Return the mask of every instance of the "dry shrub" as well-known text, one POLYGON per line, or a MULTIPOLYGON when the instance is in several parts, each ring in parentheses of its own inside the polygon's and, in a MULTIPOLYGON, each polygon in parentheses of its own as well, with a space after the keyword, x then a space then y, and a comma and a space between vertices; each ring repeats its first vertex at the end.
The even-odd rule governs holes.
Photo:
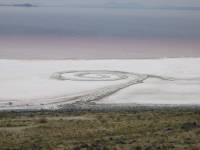
POLYGON ((42 123, 43 124, 48 122, 47 118, 43 117, 38 119, 38 123, 42 123))

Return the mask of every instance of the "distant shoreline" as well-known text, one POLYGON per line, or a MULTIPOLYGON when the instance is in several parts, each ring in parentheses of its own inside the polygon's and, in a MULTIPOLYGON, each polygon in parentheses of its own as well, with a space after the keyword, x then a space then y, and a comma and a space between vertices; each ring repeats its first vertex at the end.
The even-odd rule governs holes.
POLYGON ((19 4, 0 4, 0 7, 27 7, 28 8, 33 7, 37 7, 39 6, 27 3, 23 3, 19 4))
POLYGON ((64 107, 66 108, 58 109, 54 109, 56 110, 50 109, 9 109, 1 110, 0 108, 0 113, 3 112, 119 112, 123 111, 127 112, 138 111, 160 110, 181 110, 200 109, 200 105, 192 104, 188 105, 180 104, 141 104, 132 104, 128 103, 126 104, 80 104, 69 104, 64 107))
POLYGON ((184 57, 142 57, 138 58, 140 57, 132 58, 0 58, 0 60, 20 60, 24 61, 22 60, 29 61, 27 60, 33 61, 35 60, 38 61, 36 60, 43 61, 43 60, 46 61, 56 60, 55 61, 59 60, 57 61, 62 60, 140 60, 145 59, 143 60, 162 59, 178 59, 176 58, 183 59, 199 59, 200 57, 200 56, 186 57, 182 56, 184 57))

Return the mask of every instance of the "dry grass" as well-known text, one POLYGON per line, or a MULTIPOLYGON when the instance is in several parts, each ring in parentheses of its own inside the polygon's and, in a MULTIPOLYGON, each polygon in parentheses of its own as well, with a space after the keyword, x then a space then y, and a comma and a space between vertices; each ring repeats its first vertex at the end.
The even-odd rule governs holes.
POLYGON ((74 112, 76 113, 59 112, 11 113, 0 113, 0 150, 41 150, 39 149, 47 150, 93 150, 97 149, 104 150, 108 149, 122 150, 120 149, 129 150, 167 150, 171 149, 178 150, 182 150, 187 149, 196 150, 200 150, 200 110, 196 109, 177 109, 169 108, 171 109, 157 110, 140 110, 128 112, 74 112))

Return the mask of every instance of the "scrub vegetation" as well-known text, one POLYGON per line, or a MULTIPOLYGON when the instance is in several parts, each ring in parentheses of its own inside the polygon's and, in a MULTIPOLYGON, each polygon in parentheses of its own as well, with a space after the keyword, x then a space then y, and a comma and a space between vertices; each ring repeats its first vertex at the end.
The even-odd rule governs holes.
POLYGON ((135 108, 134 110, 126 111, 121 111, 93 112, 89 111, 75 112, 16 112, 0 112, 0 149, 3 150, 172 150, 170 149, 177 150, 200 150, 200 108, 153 108, 145 109, 135 108))

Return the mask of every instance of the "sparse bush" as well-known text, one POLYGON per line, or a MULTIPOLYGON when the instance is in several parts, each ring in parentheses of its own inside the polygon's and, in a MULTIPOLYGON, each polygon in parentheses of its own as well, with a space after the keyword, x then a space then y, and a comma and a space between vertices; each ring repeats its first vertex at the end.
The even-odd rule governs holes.
POLYGON ((39 123, 43 124, 48 122, 47 118, 43 117, 38 119, 38 123, 39 123))

